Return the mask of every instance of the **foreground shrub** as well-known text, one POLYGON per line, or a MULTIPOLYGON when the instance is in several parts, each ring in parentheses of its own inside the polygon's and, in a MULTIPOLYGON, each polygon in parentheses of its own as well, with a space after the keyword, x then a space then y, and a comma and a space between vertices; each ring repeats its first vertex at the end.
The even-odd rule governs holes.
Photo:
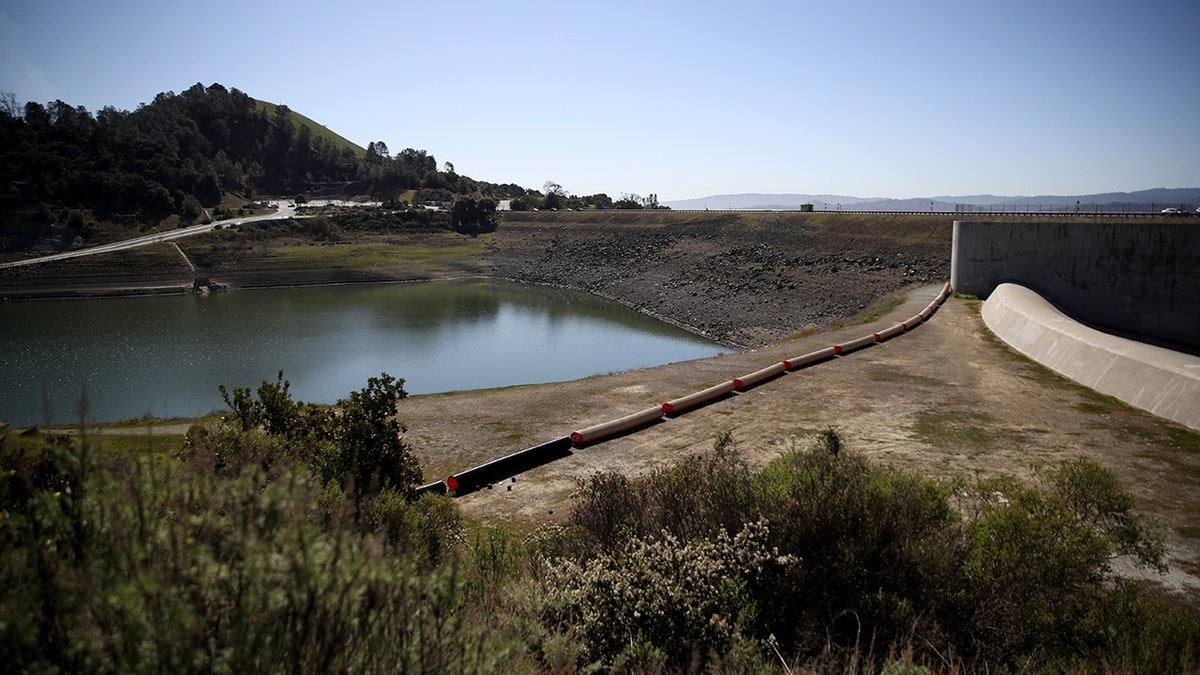
POLYGON ((653 541, 631 539, 622 550, 594 558, 582 564, 569 560, 561 561, 548 572, 547 583, 552 590, 547 611, 547 621, 569 627, 582 642, 587 660, 612 665, 620 656, 641 658, 657 653, 669 664, 703 663, 707 659, 727 653, 737 645, 756 617, 752 599, 768 568, 793 566, 797 561, 768 548, 768 528, 762 522, 748 525, 732 538, 722 530, 713 539, 684 544, 668 533, 653 541))
POLYGON ((368 505, 368 528, 383 535, 391 550, 415 554, 421 559, 435 564, 443 562, 453 554, 453 547, 462 539, 464 526, 461 513, 455 504, 444 496, 428 493, 415 500, 394 490, 387 490, 378 494, 368 505))
POLYGON ((7 516, 21 514, 37 493, 46 491, 59 492, 70 489, 69 477, 62 465, 71 462, 71 456, 67 451, 70 439, 43 434, 34 427, 19 434, 11 432, 7 424, 0 423, 0 512, 7 516))
POLYGON ((969 634, 973 651, 994 660, 1009 654, 1041 653, 1057 658, 1100 649, 1114 637, 1105 616, 1114 597, 1105 585, 1110 578, 1110 562, 1117 554, 1131 555, 1137 563, 1165 570, 1162 541, 1133 510, 1133 500, 1111 474, 1089 460, 1073 460, 1042 474, 1042 490, 1010 480, 983 481, 969 498, 974 515, 966 527, 970 546, 962 567, 964 605, 958 618, 969 634))
POLYGON ((932 610, 940 606, 944 595, 954 596, 955 574, 966 550, 959 519, 946 502, 951 486, 868 463, 864 458, 839 447, 839 453, 792 451, 772 462, 759 474, 756 486, 761 500, 755 507, 772 524, 773 542, 782 551, 805 559, 800 572, 777 580, 774 593, 764 599, 764 629, 776 635, 786 649, 815 654, 827 648, 855 649, 874 643, 883 644, 914 638, 925 644, 943 645, 942 630, 932 610))
MULTIPOLYGON (((1200 622, 1111 574, 1112 557, 1122 553, 1154 568, 1162 565, 1162 544, 1109 471, 1082 459, 1040 472, 1032 484, 1012 480, 932 481, 872 463, 824 435, 811 451, 791 450, 758 472, 748 469, 728 435, 718 439, 713 451, 635 479, 607 473, 584 482, 569 526, 546 526, 527 538, 505 527, 479 528, 464 520, 453 500, 383 487, 357 501, 311 466, 314 448, 273 430, 265 415, 246 429, 239 423, 215 429, 243 446, 210 437, 201 441, 230 450, 219 470, 196 449, 186 463, 167 457, 119 462, 83 441, 0 431, 0 661, 8 670, 33 672, 486 671, 742 672, 819 671, 854 672, 1191 672, 1200 664, 1200 622)), ((289 396, 253 397, 288 417, 289 396)))
MULTIPOLYGON (((1074 460, 1040 473, 1034 485, 1011 480, 930 480, 871 462, 849 450, 835 430, 824 430, 809 450, 792 449, 757 473, 747 470, 728 436, 719 438, 711 455, 693 457, 639 479, 604 473, 583 481, 571 519, 574 528, 542 548, 583 562, 566 564, 553 580, 577 604, 597 607, 563 614, 589 646, 588 656, 612 665, 615 655, 641 644, 640 656, 659 654, 671 668, 687 668, 692 650, 733 650, 730 635, 711 636, 694 627, 669 636, 632 621, 648 588, 663 582, 649 572, 655 555, 691 555, 712 545, 722 527, 735 532, 752 523, 765 524, 765 549, 798 564, 756 567, 752 580, 723 595, 696 579, 675 590, 687 607, 695 587, 719 601, 719 617, 734 617, 741 645, 771 645, 795 665, 818 663, 850 668, 883 668, 890 655, 906 654, 909 662, 967 669, 1110 667, 1114 663, 1169 664, 1171 671, 1194 666, 1200 626, 1193 617, 1169 613, 1130 584, 1114 580, 1109 564, 1115 555, 1130 555, 1139 564, 1162 569, 1162 541, 1111 473, 1089 460, 1074 460), (1174 644, 1176 651, 1159 655, 1122 636, 1141 633, 1148 614, 1170 617, 1145 644, 1174 644)), ((682 619, 665 622, 674 627, 689 625, 682 619)), ((774 655, 763 650, 762 664, 774 655)))
POLYGON ((745 463, 730 434, 724 433, 717 438, 711 452, 686 458, 672 465, 655 470, 649 477, 635 480, 615 473, 597 474, 579 482, 576 507, 571 512, 571 523, 577 527, 581 536, 575 543, 579 555, 611 550, 632 539, 651 539, 667 534, 685 543, 713 538, 720 530, 737 532, 749 523, 757 521, 760 498, 755 491, 752 472, 745 463))
MULTIPOLYGON (((492 672, 515 651, 504 636, 491 634, 464 604, 464 575, 459 560, 430 557, 422 525, 406 525, 412 517, 390 517, 387 539, 335 527, 321 506, 320 481, 300 471, 265 481, 257 467, 232 478, 183 471, 171 462, 150 463, 120 473, 85 471, 86 457, 76 448, 62 464, 71 492, 39 490, 23 505, 24 516, 1 521, 0 582, 6 590, 0 605, 0 661, 17 671, 124 672, 325 672, 337 670, 372 672, 492 672), (419 551, 407 552, 402 542, 415 542, 419 551)), ((432 496, 405 507, 441 523, 452 508, 445 498, 432 496)))
POLYGON ((253 392, 247 387, 218 387, 233 416, 191 428, 180 456, 198 466, 208 467, 223 475, 235 475, 250 465, 269 471, 278 464, 289 470, 296 465, 305 465, 327 484, 341 493, 353 506, 353 519, 360 523, 368 518, 367 505, 381 493, 396 493, 411 499, 422 477, 420 466, 402 435, 407 429, 396 417, 396 404, 407 396, 403 380, 384 374, 368 379, 367 386, 328 408, 292 400, 290 384, 280 371, 276 382, 265 381, 253 392))

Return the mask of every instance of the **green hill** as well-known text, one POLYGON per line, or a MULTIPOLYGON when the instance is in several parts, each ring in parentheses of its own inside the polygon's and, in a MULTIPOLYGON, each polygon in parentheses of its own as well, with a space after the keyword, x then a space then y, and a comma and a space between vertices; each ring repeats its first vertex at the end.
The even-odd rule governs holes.
POLYGON ((308 126, 313 139, 323 139, 338 151, 347 148, 353 151, 356 157, 363 158, 366 154, 366 149, 356 144, 308 117, 294 111, 286 106, 282 106, 266 101, 255 99, 256 109, 264 112, 271 116, 278 116, 280 108, 285 109, 288 119, 297 127, 308 126))
POLYGON ((165 92, 132 112, 107 107, 96 113, 59 101, 0 108, 0 252, 23 250, 45 239, 72 241, 99 222, 126 227, 155 227, 165 222, 185 224, 204 217, 204 210, 262 196, 304 193, 343 196, 367 195, 382 202, 418 198, 424 201, 451 201, 461 198, 500 200, 526 196, 531 192, 515 184, 491 184, 458 174, 448 165, 443 171, 432 154, 412 147, 390 154, 384 141, 374 141, 366 149, 286 106, 258 100, 234 88, 197 84, 179 93, 165 92), (70 237, 54 230, 71 229, 70 237))

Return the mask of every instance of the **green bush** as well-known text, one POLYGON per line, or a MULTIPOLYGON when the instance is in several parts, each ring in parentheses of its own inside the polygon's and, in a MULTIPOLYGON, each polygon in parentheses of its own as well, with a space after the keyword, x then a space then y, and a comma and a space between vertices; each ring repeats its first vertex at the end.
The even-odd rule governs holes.
POLYGON ((384 234, 398 232, 444 231, 452 229, 452 221, 450 213, 446 211, 421 208, 411 208, 365 207, 358 206, 349 208, 339 207, 327 207, 323 212, 334 231, 373 233, 384 234))
POLYGON ((963 554, 957 518, 946 502, 949 486, 867 463, 861 456, 842 450, 838 453, 790 451, 770 464, 759 475, 757 489, 762 499, 758 507, 772 524, 775 545, 783 552, 800 556, 805 561, 801 572, 775 581, 775 592, 764 598, 764 630, 776 635, 785 649, 816 653, 830 644, 853 650, 868 640, 884 644, 911 637, 932 644, 941 644, 940 630, 930 611, 936 606, 936 594, 946 586, 963 554))
POLYGON ((296 463, 305 464, 327 484, 337 487, 353 505, 353 516, 356 523, 367 517, 363 507, 380 492, 392 491, 411 498, 422 479, 421 468, 402 435, 406 428, 396 417, 396 404, 408 395, 403 388, 404 381, 385 374, 368 379, 367 386, 328 408, 292 400, 289 383, 280 371, 276 382, 265 381, 252 393, 248 387, 218 387, 233 416, 190 429, 181 456, 195 464, 212 467, 220 473, 234 475, 253 462, 268 471, 279 461, 289 468, 296 463))
POLYGON ((11 515, 24 512, 29 501, 38 493, 47 491, 60 492, 70 487, 68 475, 64 473, 62 465, 70 460, 67 454, 70 439, 60 436, 53 436, 42 433, 36 428, 31 428, 19 434, 13 434, 5 423, 0 423, 0 447, 4 447, 0 459, 0 512, 11 515))
POLYGON ((610 550, 631 539, 651 539, 666 533, 686 543, 715 536, 719 530, 738 531, 747 523, 756 521, 758 497, 754 493, 752 475, 729 433, 718 436, 711 452, 686 458, 673 465, 657 470, 646 479, 634 480, 618 474, 597 474, 579 482, 576 508, 572 509, 571 522, 581 530, 579 553, 610 550))
POLYGON ((423 495, 415 501, 403 494, 391 489, 382 491, 373 498, 368 507, 368 526, 370 530, 383 533, 392 551, 415 555, 422 560, 435 564, 443 562, 454 555, 454 549, 461 541, 464 535, 464 526, 460 512, 449 498, 431 493, 423 495))
POLYGON ((314 238, 320 240, 332 241, 338 239, 341 234, 341 229, 327 217, 322 215, 320 215, 298 221, 302 230, 314 238))
POLYGON ((752 588, 760 585, 766 568, 787 568, 796 561, 769 548, 767 524, 761 522, 748 525, 732 538, 723 529, 713 538, 686 544, 668 533, 654 540, 631 539, 622 550, 597 556, 581 564, 565 559, 549 570, 547 581, 552 591, 547 599, 547 620, 554 625, 569 625, 583 645, 585 658, 608 666, 622 659, 644 659, 648 653, 675 665, 718 658, 739 643, 755 619, 752 588))
MULTIPOLYGON (((815 439, 812 451, 791 449, 757 473, 747 470, 728 436, 719 439, 710 455, 691 458, 638 479, 603 473, 582 482, 571 518, 573 530, 539 546, 569 560, 558 579, 561 591, 583 596, 573 606, 606 607, 602 618, 577 608, 571 625, 588 643, 587 656, 612 664, 626 648, 665 654, 672 668, 688 663, 679 643, 704 633, 678 619, 666 634, 628 621, 639 596, 620 595, 652 585, 653 556, 663 551, 708 551, 722 530, 734 531, 760 521, 769 529, 767 549, 799 564, 766 567, 733 594, 704 593, 722 599, 722 617, 739 617, 738 630, 755 645, 772 644, 795 662, 901 664, 893 656, 908 653, 908 663, 987 669, 1033 667, 1155 661, 1155 656, 1118 636, 1139 629, 1130 618, 1154 604, 1126 584, 1114 588, 1109 566, 1114 555, 1129 554, 1140 564, 1162 568, 1163 547, 1151 524, 1133 512, 1133 501, 1110 472, 1087 460, 1074 460, 1042 473, 1033 486, 1010 480, 931 480, 870 462, 847 448, 837 431, 828 428, 815 439), (624 641, 593 626, 609 622, 624 630, 624 641)), ((1180 618, 1155 639, 1184 647, 1187 658, 1165 660, 1173 666, 1192 662, 1200 634, 1197 621, 1180 618)), ((733 644, 719 639, 718 653, 733 644)), ((686 605, 688 590, 676 589, 686 605)))
POLYGON ((1111 474, 1090 460, 1073 460, 1042 474, 1042 490, 1010 480, 981 481, 975 493, 977 515, 966 526, 970 547, 963 564, 963 605, 959 618, 968 630, 973 650, 993 660, 1008 654, 1042 653, 1058 658, 1093 650, 1113 638, 1103 618, 1113 597, 1106 587, 1113 557, 1120 554, 1132 555, 1137 563, 1164 570, 1162 538, 1133 511, 1133 500, 1111 474))
POLYGON ((113 472, 91 470, 82 446, 72 449, 62 471, 71 491, 40 489, 25 503, 25 516, 0 520, 0 582, 6 590, 0 602, 0 659, 13 671, 130 672, 324 672, 346 670, 368 672, 494 672, 519 650, 504 636, 491 633, 484 622, 473 619, 464 602, 465 578, 458 560, 387 544, 387 540, 421 542, 457 516, 446 497, 431 497, 402 507, 425 518, 389 518, 387 539, 338 528, 322 507, 319 480, 302 470, 266 479, 257 465, 236 476, 197 473, 172 462, 139 463, 113 472))

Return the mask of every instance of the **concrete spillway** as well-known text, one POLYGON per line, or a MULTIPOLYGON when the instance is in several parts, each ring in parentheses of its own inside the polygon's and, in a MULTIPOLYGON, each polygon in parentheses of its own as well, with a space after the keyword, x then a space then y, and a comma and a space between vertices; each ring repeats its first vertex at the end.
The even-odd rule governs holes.
POLYGON ((954 221, 951 280, 954 291, 986 298, 999 283, 1014 282, 1036 290, 1044 297, 1086 323, 1160 344, 1178 344, 1191 351, 1200 350, 1200 223, 1185 222, 1111 223, 1073 222, 984 222, 954 221))
POLYGON ((1115 336, 1088 327, 1068 317, 1037 293, 1023 286, 1007 283, 996 287, 983 305, 982 316, 986 325, 1014 349, 1078 383, 1160 416, 1200 431, 1200 357, 1170 350, 1115 336))

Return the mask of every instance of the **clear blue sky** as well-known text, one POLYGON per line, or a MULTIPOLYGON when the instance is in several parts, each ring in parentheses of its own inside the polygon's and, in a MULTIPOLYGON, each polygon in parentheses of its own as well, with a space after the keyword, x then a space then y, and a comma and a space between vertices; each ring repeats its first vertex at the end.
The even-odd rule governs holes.
POLYGON ((818 193, 897 198, 987 193, 1005 195, 1076 194, 1200 185, 1200 0, 808 1, 552 2, 439 1, 227 2, 7 0, 0 7, 0 88, 24 100, 131 110, 157 93, 217 82, 304 113, 362 146, 381 139, 393 150, 421 148, 473 178, 539 188, 551 179, 575 194, 657 193, 661 201, 739 192, 818 193))

